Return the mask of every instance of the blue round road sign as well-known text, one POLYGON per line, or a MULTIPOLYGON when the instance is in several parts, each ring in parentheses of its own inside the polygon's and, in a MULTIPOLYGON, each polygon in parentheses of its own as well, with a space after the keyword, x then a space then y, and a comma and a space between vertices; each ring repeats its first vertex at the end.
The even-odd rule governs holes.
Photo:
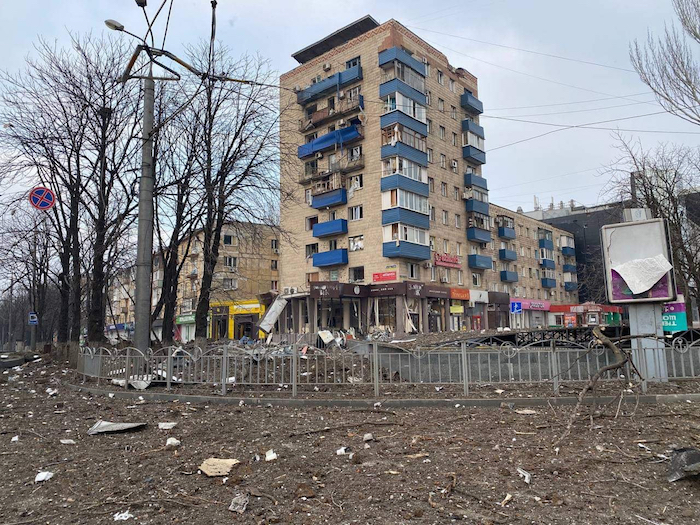
POLYGON ((45 211, 51 209, 55 203, 55 194, 49 188, 43 187, 37 187, 32 189, 29 195, 30 204, 37 209, 45 211))

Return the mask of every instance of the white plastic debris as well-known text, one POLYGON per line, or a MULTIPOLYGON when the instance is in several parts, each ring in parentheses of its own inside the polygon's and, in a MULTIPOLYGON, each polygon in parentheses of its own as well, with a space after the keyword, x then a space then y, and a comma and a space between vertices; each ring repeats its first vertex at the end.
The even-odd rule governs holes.
POLYGON ((108 396, 110 398, 114 398, 115 396, 115 394, 113 393, 109 393, 108 396))
POLYGON ((36 475, 35 479, 35 483, 39 482, 43 482, 48 480, 52 478, 54 475, 54 473, 47 471, 41 471, 36 475))
POLYGON ((537 413, 537 411, 530 409, 518 409, 520 410, 515 410, 516 413, 522 415, 536 415, 537 413))
POLYGON ((443 390, 445 388, 442 386, 436 386, 435 389, 436 392, 439 392, 443 390))
POLYGON ((374 408, 380 408, 382 406, 381 402, 377 402, 373 404, 374 408))
POLYGON ((120 387, 124 387, 126 385, 126 381, 123 379, 112 379, 112 384, 120 387))
POLYGON ((245 511, 249 502, 249 494, 239 493, 233 498, 229 508, 230 511, 235 512, 242 515, 245 511))
POLYGON ((176 422, 162 422, 158 423, 158 428, 161 430, 170 430, 174 428, 177 424, 176 422))
POLYGON ((166 444, 166 449, 170 450, 175 449, 179 447, 181 443, 180 440, 171 437, 167 439, 166 444))
POLYGON ((517 472, 519 476, 523 478, 523 479, 526 484, 530 484, 531 480, 531 474, 523 469, 521 468, 517 468, 517 472))
POLYGON ((11 442, 18 442, 19 440, 19 436, 17 435, 11 438, 11 442))
POLYGON ((74 440, 70 439, 61 439, 60 442, 61 444, 66 445, 75 445, 76 443, 74 440))
POLYGON ((110 433, 117 432, 140 429, 146 426, 146 423, 117 423, 99 420, 88 430, 88 435, 93 435, 101 433, 110 433))
POLYGON ((114 521, 126 521, 130 519, 130 518, 134 518, 134 516, 135 515, 131 514, 128 510, 123 512, 118 512, 114 514, 114 521))
POLYGON ((49 396, 50 397, 54 396, 58 394, 58 390, 57 389, 53 389, 49 387, 49 388, 46 389, 46 392, 49 396))
POLYGON ((239 403, 239 407, 241 407, 245 405, 244 401, 242 400, 240 400, 239 403))
POLYGON ((277 459, 278 459, 278 455, 272 450, 274 449, 271 449, 265 452, 265 460, 266 462, 273 461, 277 459))
POLYGON ((506 391, 502 389, 497 389, 493 391, 495 392, 493 393, 499 394, 499 395, 504 393, 506 391))
POLYGON ((363 437, 363 441, 366 442, 374 441, 374 437, 372 433, 365 433, 363 437))
POLYGON ((336 450, 336 454, 339 455, 339 456, 348 454, 351 448, 343 446, 336 450))

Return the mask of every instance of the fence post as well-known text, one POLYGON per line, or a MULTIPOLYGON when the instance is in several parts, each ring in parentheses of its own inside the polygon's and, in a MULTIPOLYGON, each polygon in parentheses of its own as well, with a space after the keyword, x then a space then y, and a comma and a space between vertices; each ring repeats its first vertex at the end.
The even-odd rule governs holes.
POLYGON ((223 348, 222 362, 221 375, 221 380, 222 382, 221 393, 224 397, 227 393, 228 369, 228 346, 225 345, 223 348))
POLYGON ((171 390, 172 368, 172 347, 168 347, 168 352, 166 366, 166 372, 167 376, 166 380, 167 386, 167 390, 171 390))
POLYGON ((378 343, 374 342, 372 345, 373 349, 373 374, 374 392, 375 398, 379 398, 379 364, 378 347, 378 343))
POLYGON ((130 359, 130 350, 127 346, 125 360, 125 389, 128 390, 128 386, 130 374, 129 375, 130 359))
POLYGON ((292 395, 294 398, 297 397, 298 378, 298 361, 299 357, 298 350, 298 344, 292 344, 293 351, 291 372, 292 376, 292 395))
POLYGON ((553 338, 550 342, 550 359, 552 371, 553 389, 555 394, 559 394, 560 387, 559 382, 559 374, 558 357, 556 353, 555 342, 553 338))
POLYGON ((462 341, 461 346, 462 373, 463 377, 463 393, 465 397, 469 395, 469 378, 468 376, 469 372, 467 350, 466 345, 466 341, 462 341))

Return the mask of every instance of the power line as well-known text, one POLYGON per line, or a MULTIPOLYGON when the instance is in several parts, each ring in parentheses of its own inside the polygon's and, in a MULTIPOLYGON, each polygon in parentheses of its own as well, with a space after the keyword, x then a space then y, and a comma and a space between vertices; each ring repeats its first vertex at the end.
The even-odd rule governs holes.
MULTIPOLYGON (((632 103, 601 107, 597 108, 590 108, 586 109, 565 111, 557 112, 541 113, 520 115, 513 115, 508 117, 518 118, 523 117, 546 116, 568 114, 576 113, 580 113, 610 109, 633 106, 641 104, 645 104, 652 101, 641 101, 632 103)), ((491 115, 486 115, 484 116, 488 117, 491 115)), ((500 118, 506 118, 505 116, 500 118)))
POLYGON ((459 39, 475 42, 518 51, 557 59, 585 64, 632 73, 638 73, 634 70, 583 60, 530 50, 481 40, 446 33, 413 26, 407 26, 415 29, 428 32, 459 39))
POLYGON ((619 96, 613 96, 604 98, 592 99, 582 101, 578 101, 559 103, 536 105, 512 107, 496 108, 489 108, 489 111, 520 110, 518 109, 531 109, 549 107, 570 105, 579 104, 583 104, 602 101, 612 100, 620 98, 638 96, 652 94, 653 92, 648 91, 646 92, 638 93, 617 97, 619 96))

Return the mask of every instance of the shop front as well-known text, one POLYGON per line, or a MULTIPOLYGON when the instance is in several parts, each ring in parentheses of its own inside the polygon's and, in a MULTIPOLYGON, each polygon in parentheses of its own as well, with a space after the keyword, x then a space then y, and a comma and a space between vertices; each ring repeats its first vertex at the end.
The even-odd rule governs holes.
POLYGON ((450 288, 450 329, 453 331, 467 330, 469 324, 466 318, 466 313, 469 307, 470 294, 468 289, 460 288, 450 288))
POLYGON ((176 317, 175 336, 175 340, 184 343, 192 342, 195 338, 195 313, 181 315, 176 317))
POLYGON ((432 333, 450 330, 449 324, 450 314, 449 310, 450 296, 450 290, 451 289, 427 284, 423 286, 422 294, 426 301, 428 314, 428 332, 432 333))
POLYGON ((552 305, 549 314, 549 323, 554 326, 572 328, 576 327, 611 326, 621 326, 622 314, 623 310, 620 306, 604 305, 592 303, 583 303, 585 304, 567 305, 552 305))
POLYGON ((469 289, 469 309, 466 316, 469 330, 478 331, 483 330, 488 328, 487 318, 488 292, 480 290, 469 289))
POLYGON ((527 299, 513 298, 510 301, 511 304, 510 309, 511 327, 521 329, 539 329, 548 327, 548 313, 551 307, 551 303, 547 301, 527 299))
POLYGON ((488 292, 488 328, 493 329, 509 327, 510 323, 510 298, 507 293, 497 292, 488 292))
POLYGON ((233 339, 243 339, 241 338, 257 339, 265 335, 257 329, 257 325, 265 311, 265 307, 256 300, 248 301, 233 301, 217 303, 212 303, 210 310, 209 335, 212 340, 233 339))
POLYGON ((315 331, 319 329, 342 330, 358 332, 362 332, 367 325, 363 315, 366 317, 367 307, 367 299, 369 295, 368 285, 348 284, 336 282, 310 282, 309 303, 306 307, 310 315, 307 314, 309 324, 315 331))

